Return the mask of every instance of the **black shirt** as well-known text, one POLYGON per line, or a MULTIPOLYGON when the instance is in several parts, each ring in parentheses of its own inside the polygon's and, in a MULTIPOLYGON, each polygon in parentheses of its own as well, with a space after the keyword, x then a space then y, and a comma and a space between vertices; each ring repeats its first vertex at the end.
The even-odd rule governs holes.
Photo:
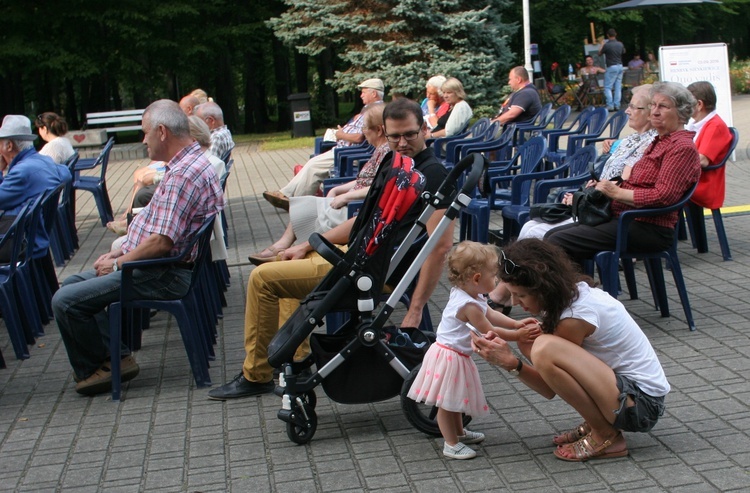
MULTIPOLYGON (((382 245, 373 257, 368 260, 366 272, 375 277, 375 286, 381 286, 385 279, 378 279, 385 275, 394 248, 402 242, 420 215, 425 205, 421 200, 417 200, 398 225, 397 230, 392 233, 387 245, 382 245)), ((352 228, 349 240, 349 247, 353 246, 357 237, 359 237, 377 206, 382 191, 390 172, 394 153, 390 152, 383 160, 352 228)), ((435 156, 432 149, 428 147, 414 157, 414 168, 420 172, 425 178, 425 191, 436 192, 445 179, 448 173, 446 169, 435 156)), ((408 262, 406 258, 401 264, 402 268, 393 273, 392 279, 397 281, 408 266, 408 262)))

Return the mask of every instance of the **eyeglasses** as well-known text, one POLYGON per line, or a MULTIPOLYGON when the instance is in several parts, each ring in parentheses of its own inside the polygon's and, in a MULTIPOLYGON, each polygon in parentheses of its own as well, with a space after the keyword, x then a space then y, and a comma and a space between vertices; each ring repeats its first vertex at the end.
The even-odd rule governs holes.
POLYGON ((669 106, 661 103, 657 104, 655 103, 651 103, 647 106, 652 110, 657 109, 660 111, 665 111, 670 110, 674 108, 674 106, 669 106))
POLYGON ((401 134, 386 134, 387 140, 392 143, 399 143, 403 137, 407 141, 413 141, 417 139, 422 131, 416 130, 417 131, 412 131, 401 134))
POLYGON ((636 106, 631 103, 632 104, 628 104, 628 108, 631 110, 643 110, 647 108, 645 107, 640 107, 636 106))
POLYGON ((511 260, 506 257, 505 253, 501 250, 503 268, 504 272, 508 275, 512 275, 516 268, 520 267, 511 260))

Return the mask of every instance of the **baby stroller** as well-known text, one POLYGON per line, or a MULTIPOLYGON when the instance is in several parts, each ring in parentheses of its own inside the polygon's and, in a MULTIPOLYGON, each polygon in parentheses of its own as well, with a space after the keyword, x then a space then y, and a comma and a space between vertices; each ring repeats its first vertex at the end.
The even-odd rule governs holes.
POLYGON ((478 183, 484 183, 488 161, 480 154, 470 155, 455 166, 435 194, 423 192, 420 197, 426 204, 419 218, 400 245, 392 245, 398 221, 419 198, 423 179, 420 173, 399 166, 402 157, 397 154, 376 208, 359 213, 364 225, 345 254, 316 233, 309 240, 314 249, 333 265, 332 269, 281 328, 269 345, 268 358, 271 365, 282 370, 279 377, 279 388, 283 389, 282 406, 277 417, 287 423, 287 433, 291 441, 300 444, 308 443, 315 434, 317 424, 315 387, 321 385, 330 399, 340 403, 365 403, 381 401, 400 395, 403 410, 409 422, 422 432, 439 436, 435 407, 417 403, 406 396, 434 334, 427 334, 417 329, 385 327, 397 303, 416 277, 423 263, 449 225, 470 202, 478 183), (404 273, 394 275, 400 280, 386 301, 375 311, 385 281, 406 258, 433 212, 441 209, 447 209, 434 232, 423 244, 404 273), (313 333, 329 312, 347 312, 350 318, 335 331, 328 330, 329 334, 313 333), (310 335, 311 355, 302 362, 293 362, 296 349, 310 335), (317 371, 312 374, 309 369, 314 361, 317 371), (379 256, 386 264, 377 262, 379 256))

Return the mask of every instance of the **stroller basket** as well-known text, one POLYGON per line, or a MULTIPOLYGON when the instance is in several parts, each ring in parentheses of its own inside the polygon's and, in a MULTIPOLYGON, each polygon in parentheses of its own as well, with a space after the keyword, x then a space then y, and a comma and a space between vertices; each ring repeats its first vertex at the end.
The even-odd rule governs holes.
POLYGON ((386 272, 372 273, 372 256, 393 253, 396 222, 386 218, 394 217, 390 207, 394 202, 402 218, 410 204, 402 196, 414 197, 414 187, 422 181, 413 179, 414 170, 396 168, 402 157, 396 155, 388 181, 397 185, 392 188, 384 187, 377 208, 365 217, 359 217, 365 225, 345 255, 326 242, 318 246, 312 236, 310 242, 334 267, 281 328, 269 345, 268 358, 271 365, 282 368, 278 387, 283 388, 282 405, 277 417, 287 423, 287 434, 292 441, 301 445, 312 439, 317 426, 315 387, 320 383, 330 399, 342 403, 363 403, 380 401, 400 394, 407 419, 421 431, 432 434, 439 433, 433 408, 424 414, 421 408, 405 396, 432 339, 417 329, 400 328, 411 337, 412 344, 390 344, 385 326, 398 301, 415 278, 424 262, 463 207, 468 205, 489 163, 481 154, 473 154, 459 162, 449 173, 437 192, 421 194, 427 205, 391 258, 386 272), (386 301, 375 310, 375 299, 379 299, 383 283, 397 265, 406 259, 407 253, 435 211, 445 209, 445 213, 424 245, 410 262, 386 301), (327 313, 344 309, 349 312, 350 320, 333 335, 312 334, 316 327, 321 326, 327 313), (311 335, 312 357, 301 365, 292 362, 296 348, 311 335), (308 377, 302 370, 312 364, 313 359, 316 365, 317 372, 308 377), (457 185, 465 175, 460 191, 457 185))
MULTIPOLYGON (((349 358, 329 374, 322 382, 322 386, 329 398, 339 403, 354 404, 376 402, 392 398, 400 394, 404 380, 387 362, 379 353, 377 346, 360 348, 355 357, 349 358)), ((353 334, 329 335, 314 333, 311 337, 311 347, 314 360, 317 368, 322 368, 343 350, 357 336, 353 334)), ((389 344, 389 348, 400 361, 410 370, 420 364, 429 345, 429 339, 418 329, 404 329, 412 341, 421 347, 413 345, 397 346, 389 344)))

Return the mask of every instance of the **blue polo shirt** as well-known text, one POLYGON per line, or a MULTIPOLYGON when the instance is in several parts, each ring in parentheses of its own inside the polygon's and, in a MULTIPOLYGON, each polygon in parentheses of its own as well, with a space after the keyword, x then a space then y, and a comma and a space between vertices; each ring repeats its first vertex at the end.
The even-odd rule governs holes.
MULTIPOLYGON (((35 149, 31 148, 21 152, 11 161, 0 183, 0 209, 7 215, 11 216, 16 215, 27 201, 36 198, 48 189, 56 187, 62 183, 69 183, 72 179, 67 167, 57 164, 49 157, 38 154, 35 149)), ((32 257, 37 258, 46 255, 49 245, 49 239, 44 228, 43 223, 40 219, 32 257)))

